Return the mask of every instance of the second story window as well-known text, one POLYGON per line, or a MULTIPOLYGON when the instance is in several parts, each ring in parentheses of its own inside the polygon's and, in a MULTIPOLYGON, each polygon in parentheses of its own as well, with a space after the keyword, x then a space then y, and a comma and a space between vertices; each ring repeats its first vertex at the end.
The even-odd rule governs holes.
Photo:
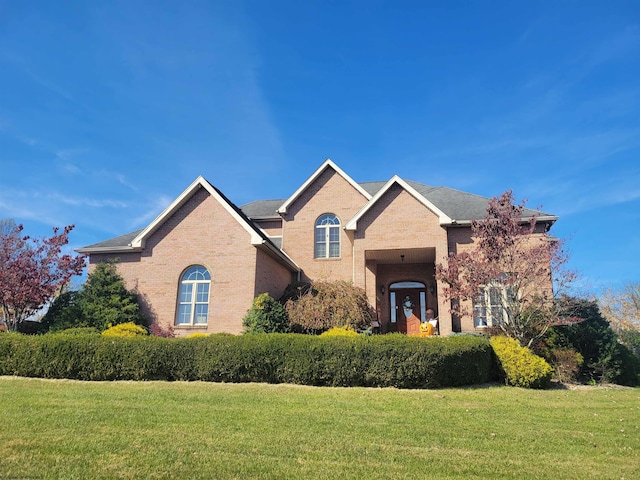
POLYGON ((340 258, 340 221, 336 215, 332 214, 324 214, 317 219, 315 226, 315 237, 314 258, 340 258))

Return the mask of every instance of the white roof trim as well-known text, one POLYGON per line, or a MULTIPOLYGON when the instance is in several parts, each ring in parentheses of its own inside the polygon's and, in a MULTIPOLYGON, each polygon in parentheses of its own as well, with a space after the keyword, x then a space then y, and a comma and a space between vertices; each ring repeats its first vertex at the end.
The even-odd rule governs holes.
POLYGON ((144 248, 146 240, 163 224, 166 219, 172 215, 182 206, 201 188, 206 189, 223 207, 251 236, 251 243, 254 245, 262 244, 263 239, 246 221, 217 191, 210 183, 201 176, 200 176, 179 196, 150 224, 133 239, 130 245, 134 248, 144 248))
POLYGON ((267 241, 263 239, 260 245, 266 248, 271 252, 276 255, 283 259, 288 265, 292 269, 296 272, 300 272, 301 268, 296 264, 296 262, 283 251, 279 249, 272 243, 267 241))
POLYGON ((130 246, 101 247, 84 247, 76 249, 74 251, 85 254, 96 253, 123 253, 136 252, 141 251, 141 249, 132 247, 130 246))
POLYGON ((360 218, 396 183, 421 203, 427 208, 438 216, 440 225, 451 224, 453 220, 402 179, 398 176, 394 175, 369 201, 345 226, 345 230, 357 230, 357 223, 360 218))
MULTIPOLYGON (((536 219, 536 223, 554 223, 558 220, 558 216, 548 215, 540 215, 535 217, 536 219)), ((474 220, 453 220, 451 224, 453 226, 470 226, 474 220)), ((520 222, 523 223, 528 223, 533 216, 526 217, 521 217, 520 222)), ((481 218, 477 220, 483 220, 481 218)))
POLYGON ((286 214, 288 208, 312 183, 323 173, 326 168, 330 167, 335 171, 368 200, 371 200, 371 195, 334 163, 331 159, 327 159, 283 204, 277 209, 277 213, 286 214))

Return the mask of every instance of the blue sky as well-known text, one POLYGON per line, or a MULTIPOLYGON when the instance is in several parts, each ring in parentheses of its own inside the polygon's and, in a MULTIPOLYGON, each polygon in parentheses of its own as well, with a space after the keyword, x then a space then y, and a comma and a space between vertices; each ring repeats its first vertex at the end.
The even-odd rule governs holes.
POLYGON ((257 199, 286 198, 328 157, 357 181, 387 180, 393 175, 431 185, 443 185, 490 197, 512 188, 517 198, 561 217, 551 232, 568 241, 572 267, 583 276, 581 284, 594 291, 640 279, 640 4, 636 1, 515 1, 511 2, 295 1, 25 1, 0 0, 0 218, 14 218, 31 235, 44 236, 55 226, 76 224, 70 240, 74 249, 143 227, 200 174, 239 205, 257 199))

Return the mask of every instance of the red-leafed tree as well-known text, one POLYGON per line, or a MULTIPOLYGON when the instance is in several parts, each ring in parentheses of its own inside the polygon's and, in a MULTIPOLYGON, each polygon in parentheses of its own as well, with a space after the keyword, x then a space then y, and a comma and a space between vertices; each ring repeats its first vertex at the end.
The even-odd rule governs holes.
POLYGON ((444 294, 451 303, 452 314, 460 316, 472 314, 476 326, 499 330, 529 347, 538 339, 544 336, 550 326, 576 322, 580 319, 561 314, 556 298, 561 295, 575 278, 575 274, 565 268, 568 258, 561 241, 548 235, 546 226, 538 224, 536 215, 525 216, 525 202, 515 204, 512 192, 508 191, 489 201, 484 219, 473 221, 471 226, 472 248, 463 251, 451 253, 446 264, 437 265, 436 277, 445 283, 444 294))
POLYGON ((62 229, 53 228, 53 236, 35 240, 22 234, 23 229, 22 225, 17 225, 12 221, 3 221, 0 230, 0 303, 3 318, 9 330, 17 330, 18 325, 34 314, 50 301, 70 280, 72 276, 81 274, 85 264, 84 256, 63 254, 62 249, 68 242, 68 234, 74 228, 73 224, 62 229))

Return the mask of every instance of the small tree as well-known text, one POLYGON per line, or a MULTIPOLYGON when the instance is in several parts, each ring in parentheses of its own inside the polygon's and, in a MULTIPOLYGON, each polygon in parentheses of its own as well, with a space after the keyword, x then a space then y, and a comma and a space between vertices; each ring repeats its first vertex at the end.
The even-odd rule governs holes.
POLYGON ((314 282, 310 286, 296 288, 298 295, 288 295, 289 299, 286 301, 285 308, 289 316, 291 327, 294 331, 309 333, 320 333, 334 327, 348 327, 354 330, 363 330, 369 327, 375 315, 369 303, 364 290, 344 281, 335 281, 333 282, 314 282))
POLYGON ((118 324, 132 322, 136 324, 145 324, 145 320, 140 311, 136 293, 127 289, 123 278, 118 274, 115 261, 108 261, 97 264, 95 270, 89 275, 85 284, 82 289, 78 299, 78 305, 89 326, 94 326, 101 331, 118 324))
POLYGON ((585 320, 580 323, 561 328, 552 327, 550 334, 545 340, 547 347, 556 348, 570 348, 578 352, 584 360, 580 369, 581 380, 594 381, 601 383, 613 382, 628 385, 638 385, 640 381, 640 358, 631 353, 627 347, 619 343, 616 334, 602 315, 597 302, 569 297, 564 297, 558 300, 558 307, 569 314, 576 314, 585 320))
POLYGON ((525 202, 515 206, 512 192, 508 191, 489 201, 485 219, 472 221, 471 229, 474 247, 467 251, 451 253, 446 264, 437 264, 436 277, 447 285, 443 293, 451 302, 453 315, 470 315, 469 305, 473 300, 490 297, 490 304, 478 307, 489 309, 494 317, 494 327, 528 347, 544 335, 550 326, 577 321, 573 316, 560 316, 554 297, 564 290, 574 278, 574 274, 564 268, 568 259, 560 241, 549 236, 545 229, 538 226, 536 216, 524 219, 525 202))
POLYGON ((251 308, 247 313, 243 320, 243 325, 245 328, 245 333, 285 333, 289 331, 289 319, 285 310, 281 303, 274 299, 267 293, 263 293, 256 297, 251 308))
POLYGON ((136 324, 145 325, 145 320, 140 311, 136 293, 127 289, 123 278, 118 274, 115 261, 97 263, 95 270, 89 275, 82 289, 76 292, 68 292, 61 295, 56 299, 42 321, 50 329, 55 331, 73 327, 94 327, 100 331, 119 324, 131 322, 136 324))
POLYGON ((48 303, 70 280, 72 276, 81 274, 85 264, 84 256, 63 254, 61 249, 68 244, 68 235, 74 229, 73 225, 67 226, 63 229, 53 228, 53 236, 40 239, 34 239, 22 235, 23 226, 10 221, 3 221, 0 227, 0 304, 4 321, 10 330, 17 330, 18 326, 48 303))

